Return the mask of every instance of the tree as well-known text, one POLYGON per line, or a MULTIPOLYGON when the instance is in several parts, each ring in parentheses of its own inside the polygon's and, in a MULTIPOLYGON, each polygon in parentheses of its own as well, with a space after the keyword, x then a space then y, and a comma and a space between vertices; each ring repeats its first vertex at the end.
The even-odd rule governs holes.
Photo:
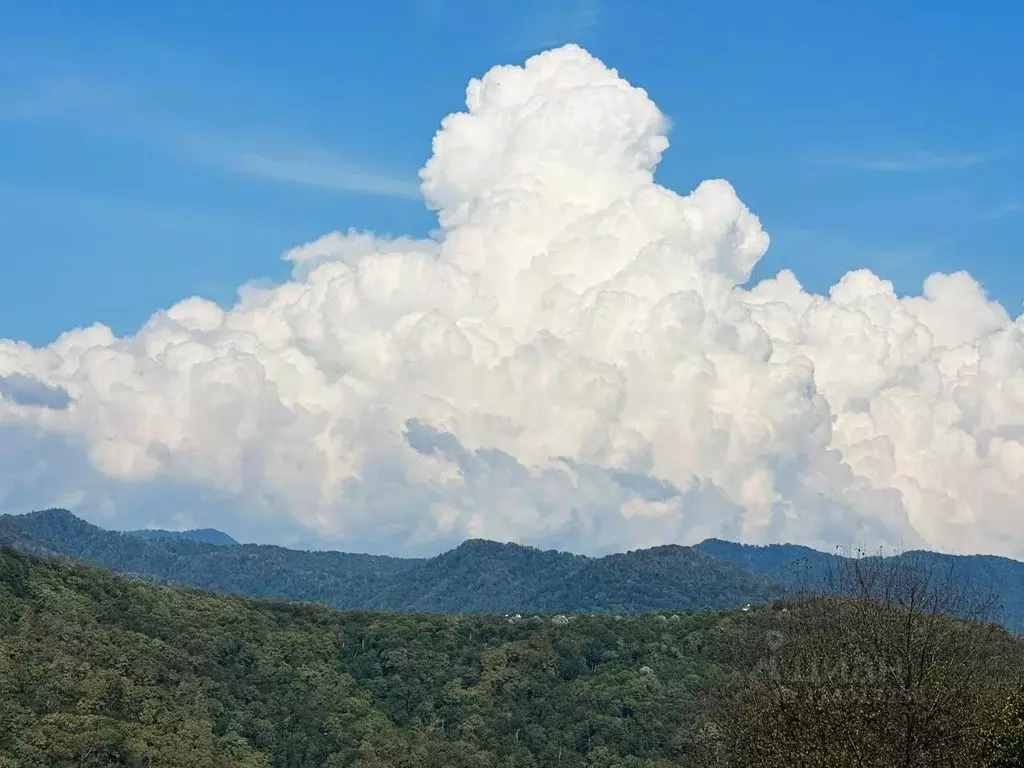
POLYGON ((985 734, 987 763, 988 768, 1024 768, 1024 690, 1017 689, 1009 694, 994 713, 990 726, 985 734))
POLYGON ((762 659, 731 704, 719 738, 708 742, 714 759, 753 768, 841 768, 845 766, 899 768, 955 768, 986 765, 993 713, 1021 674, 1021 658, 1009 633, 992 622, 998 608, 990 591, 954 577, 953 566, 943 567, 910 554, 889 558, 857 556, 835 558, 818 590, 776 605, 762 659))

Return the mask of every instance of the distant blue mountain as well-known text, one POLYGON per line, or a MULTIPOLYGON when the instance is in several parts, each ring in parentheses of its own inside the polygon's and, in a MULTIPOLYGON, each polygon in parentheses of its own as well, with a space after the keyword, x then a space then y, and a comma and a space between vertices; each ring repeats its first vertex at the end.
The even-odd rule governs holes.
POLYGON ((818 583, 835 556, 805 546, 789 544, 751 545, 712 538, 695 545, 695 549, 707 555, 728 561, 751 573, 773 577, 789 583, 800 582, 807 580, 818 583))
MULTIPOLYGON (((337 607, 453 613, 474 612, 602 612, 629 613, 667 609, 720 608, 768 601, 802 591, 827 590, 837 556, 794 544, 755 546, 711 539, 692 547, 670 545, 595 558, 484 540, 469 540, 454 549, 431 558, 410 559, 338 552, 295 551, 276 546, 243 544, 216 530, 114 532, 95 527, 65 510, 46 510, 19 516, 0 516, 0 544, 37 554, 69 556, 94 562, 116 571, 227 593, 321 601, 337 607)), ((1003 609, 998 618, 1011 630, 1024 633, 1024 562, 993 556, 957 556, 925 552, 908 552, 901 555, 945 571, 964 586, 994 593, 1003 609)))
POLYGON ((53 509, 16 516, 0 516, 0 544, 39 550, 91 561, 116 571, 233 594, 321 601, 336 607, 444 613, 550 613, 595 612, 634 613, 658 609, 679 610, 728 607, 769 601, 788 592, 776 579, 752 575, 728 563, 681 546, 665 546, 596 558, 484 540, 470 540, 434 558, 399 558, 339 552, 298 551, 267 545, 218 546, 184 535, 152 530, 138 534, 102 530, 65 510, 53 509))
POLYGON ((160 529, 145 529, 126 532, 131 535, 149 539, 186 539, 219 546, 237 546, 239 542, 227 534, 215 529, 205 528, 182 531, 171 531, 160 529))
MULTIPOLYGON (((1024 562, 992 555, 955 555, 916 550, 901 553, 898 557, 911 558, 920 565, 949 573, 955 581, 972 587, 980 592, 993 592, 998 602, 997 615, 1007 627, 1018 632, 1024 632, 1024 562)), ((836 565, 836 555, 793 544, 752 545, 736 543, 717 539, 708 539, 694 546, 697 551, 732 564, 754 575, 773 578, 800 588, 813 589, 822 587, 828 582, 828 571, 836 565)))

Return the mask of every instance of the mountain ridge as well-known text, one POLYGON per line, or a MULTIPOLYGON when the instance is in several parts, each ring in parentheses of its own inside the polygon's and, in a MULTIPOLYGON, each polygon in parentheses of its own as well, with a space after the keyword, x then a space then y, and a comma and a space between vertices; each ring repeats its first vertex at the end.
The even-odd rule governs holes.
POLYGON ((683 610, 703 607, 722 608, 771 600, 788 592, 777 579, 753 575, 725 561, 676 545, 595 558, 516 544, 473 539, 432 558, 404 558, 329 551, 290 550, 272 545, 238 544, 225 547, 185 537, 152 538, 101 529, 64 510, 43 510, 20 516, 0 516, 0 530, 24 546, 40 547, 48 552, 92 562, 118 572, 141 575, 171 583, 248 596, 320 601, 337 608, 456 613, 575 612, 639 612, 661 607, 683 610))
MULTIPOLYGON (((293 550, 275 545, 237 544, 226 546, 184 535, 148 536, 100 529, 65 510, 53 509, 0 517, 0 542, 35 555, 73 557, 119 571, 170 583, 247 596, 318 601, 336 608, 453 613, 595 612, 631 613, 662 609, 725 608, 770 600, 804 590, 823 590, 836 555, 795 544, 752 545, 710 538, 693 546, 665 545, 595 557, 513 543, 474 538, 431 558, 406 558, 345 552, 293 550)), ((955 570, 958 577, 996 592, 1002 611, 999 618, 1013 631, 1024 631, 1024 563, 992 555, 950 555, 916 550, 900 555, 955 570)))
POLYGON ((219 595, 126 578, 67 558, 36 558, 0 545, 0 687, 0 766, 213 766, 239 768, 354 766, 406 768, 478 768, 482 766, 634 766, 642 768, 701 764, 690 760, 698 724, 717 713, 741 675, 747 656, 737 649, 756 646, 775 618, 772 611, 579 616, 514 617, 333 610, 322 605, 219 595))
MULTIPOLYGON (((996 555, 961 555, 920 550, 911 550, 891 555, 859 553, 870 557, 906 557, 924 568, 944 570, 960 584, 971 585, 978 594, 994 593, 999 604, 996 613, 1001 622, 1014 631, 1024 632, 1024 562, 996 555)), ((718 559, 728 561, 750 573, 776 579, 797 588, 816 584, 820 586, 829 580, 828 570, 843 553, 829 554, 800 545, 788 544, 755 545, 709 539, 695 545, 695 549, 718 559)))
POLYGON ((162 529, 144 529, 125 531, 127 534, 143 538, 156 539, 183 538, 221 546, 234 546, 240 543, 224 532, 211 528, 201 528, 181 531, 174 531, 162 529))

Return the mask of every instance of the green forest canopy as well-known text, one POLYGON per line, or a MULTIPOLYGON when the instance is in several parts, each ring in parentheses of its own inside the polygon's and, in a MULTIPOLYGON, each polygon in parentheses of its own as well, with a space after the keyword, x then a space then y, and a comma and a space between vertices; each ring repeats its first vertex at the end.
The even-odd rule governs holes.
MULTIPOLYGON (((4 547, 0 551, 0 766, 7 768, 122 766, 310 766, 417 766, 708 766, 732 747, 730 724, 736 713, 754 713, 745 732, 754 735, 772 713, 756 695, 766 649, 781 630, 796 638, 822 616, 818 597, 738 611, 589 616, 539 615, 514 616, 401 614, 337 611, 320 605, 262 601, 163 586, 57 558, 36 558, 4 547)), ((1018 679, 1021 644, 1002 629, 991 628, 991 652, 972 685, 983 694, 999 691, 1000 716, 984 711, 986 732, 970 727, 1005 753, 1018 733, 1015 700, 993 681, 1018 679)), ((993 759, 969 765, 1012 766, 993 759)), ((796 655, 819 646, 796 644, 796 655)), ((728 765, 777 765, 769 761, 738 763, 728 765)), ((793 759, 789 765, 822 765, 793 759)))

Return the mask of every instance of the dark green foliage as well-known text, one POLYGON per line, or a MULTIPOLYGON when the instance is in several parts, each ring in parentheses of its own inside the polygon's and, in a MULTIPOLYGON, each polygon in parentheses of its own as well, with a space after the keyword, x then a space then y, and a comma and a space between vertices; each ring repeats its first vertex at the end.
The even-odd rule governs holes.
POLYGON ((417 563, 413 560, 334 552, 301 552, 274 546, 242 545, 223 547, 182 537, 151 539, 100 529, 63 510, 46 510, 25 515, 0 517, 0 529, 51 552, 93 562, 119 572, 145 576, 172 583, 196 586, 220 592, 246 594, 258 597, 285 597, 320 601, 340 607, 365 607, 381 585, 417 563))
POLYGON ((790 544, 750 545, 716 539, 708 539, 693 546, 696 550, 719 559, 728 561, 752 573, 770 576, 786 581, 803 580, 807 578, 819 578, 828 568, 833 556, 804 546, 790 544))
MULTIPOLYGON (((165 537, 154 531, 125 534, 100 529, 63 510, 49 510, 21 516, 0 516, 0 542, 33 554, 60 554, 94 562, 119 572, 148 576, 161 581, 250 596, 313 600, 341 608, 450 612, 637 612, 656 609, 722 608, 767 601, 803 589, 820 589, 836 564, 836 556, 796 545, 749 546, 711 539, 692 547, 666 546, 597 558, 474 539, 432 559, 415 559, 332 552, 312 552, 257 545, 214 546, 201 531, 165 537)), ((1000 620, 1013 631, 1024 630, 1024 562, 989 556, 958 557, 925 552, 907 552, 900 557, 939 567, 951 566, 958 580, 995 593, 1001 606, 1000 620)))
MULTIPOLYGON (((917 700, 900 695, 869 718, 879 699, 874 693, 853 711, 849 692, 892 689, 877 663, 902 657, 907 624, 898 613, 880 613, 851 598, 802 598, 744 611, 661 612, 638 615, 529 615, 518 617, 339 611, 318 604, 263 601, 168 587, 59 558, 38 558, 0 547, 0 767, 271 768, 589 767, 669 768, 673 766, 886 766, 898 764, 842 751, 842 744, 888 745, 863 735, 901 727, 891 715, 917 700), (780 669, 791 693, 841 690, 846 698, 797 699, 815 708, 777 710, 761 695, 765 670, 780 669), (733 760, 731 733, 760 740, 753 760, 733 760), (874 679, 849 663, 863 659, 874 679), (772 717, 790 717, 785 732, 772 717), (789 750, 776 756, 773 743, 789 750)), ((939 736, 968 722, 980 740, 967 747, 982 763, 943 748, 935 765, 1012 768, 1024 759, 1024 700, 1009 683, 1019 678, 1022 642, 1002 630, 973 631, 977 625, 921 614, 925 655, 909 689, 898 677, 892 690, 923 692, 915 711, 931 712, 932 701, 959 716, 929 727, 939 736)), ((662 567, 676 568, 681 553, 667 547, 657 552, 662 567)))
POLYGON ((0 766, 238 766, 416 766, 654 766, 690 765, 703 713, 738 681, 736 647, 757 648, 763 612, 560 617, 343 613, 319 605, 264 602, 167 587, 59 559, 38 559, 0 548, 0 766))
POLYGON ((43 556, 57 553, 44 546, 40 541, 30 535, 19 522, 24 518, 9 516, 0 516, 0 546, 12 547, 24 552, 43 556))
POLYGON ((222 547, 182 537, 152 539, 100 529, 63 510, 50 510, 17 517, 0 517, 0 531, 8 530, 24 544, 93 562, 117 571, 148 576, 166 582, 190 585, 221 592, 320 601, 338 608, 367 608, 409 611, 514 613, 519 612, 636 612, 657 609, 721 608, 771 600, 787 590, 775 579, 753 575, 727 562, 717 560, 685 547, 661 547, 598 558, 479 540, 468 541, 451 551, 430 559, 408 559, 335 552, 296 551, 272 546, 242 545, 222 547))
POLYGON ((204 543, 222 546, 233 546, 239 544, 236 540, 224 533, 214 529, 205 528, 182 531, 171 531, 160 529, 148 529, 129 531, 130 535, 151 539, 173 539, 184 538, 204 543))

